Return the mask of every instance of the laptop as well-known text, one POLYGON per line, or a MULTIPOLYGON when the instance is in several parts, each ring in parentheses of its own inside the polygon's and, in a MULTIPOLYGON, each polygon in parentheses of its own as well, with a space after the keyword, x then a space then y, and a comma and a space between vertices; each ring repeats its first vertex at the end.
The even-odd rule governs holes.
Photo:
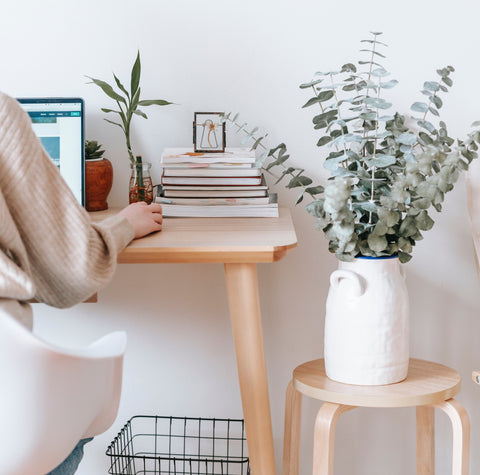
POLYGON ((29 115, 32 121, 32 127, 52 161, 59 169, 62 176, 69 186, 79 203, 84 206, 84 101, 80 98, 19 98, 18 102, 29 115))

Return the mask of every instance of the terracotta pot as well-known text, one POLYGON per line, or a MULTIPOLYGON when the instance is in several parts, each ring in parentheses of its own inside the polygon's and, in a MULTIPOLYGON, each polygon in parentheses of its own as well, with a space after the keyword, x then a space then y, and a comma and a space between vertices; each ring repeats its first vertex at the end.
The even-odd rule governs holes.
POLYGON ((87 211, 100 211, 108 208, 107 198, 112 186, 113 180, 113 168, 111 162, 107 159, 94 160, 85 160, 85 181, 86 207, 87 211))

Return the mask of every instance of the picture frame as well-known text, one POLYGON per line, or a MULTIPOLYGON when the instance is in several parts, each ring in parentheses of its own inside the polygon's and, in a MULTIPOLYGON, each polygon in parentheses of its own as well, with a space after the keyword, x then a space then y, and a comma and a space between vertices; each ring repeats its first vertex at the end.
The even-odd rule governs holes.
POLYGON ((226 141, 226 131, 225 122, 222 121, 222 117, 223 113, 219 112, 194 112, 193 135, 194 151, 200 153, 221 153, 225 151, 226 141))

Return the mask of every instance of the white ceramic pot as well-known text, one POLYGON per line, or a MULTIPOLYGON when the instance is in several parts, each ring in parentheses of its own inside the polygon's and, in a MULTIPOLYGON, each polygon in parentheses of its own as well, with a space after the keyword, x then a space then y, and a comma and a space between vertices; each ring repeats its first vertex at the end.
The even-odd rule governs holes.
POLYGON ((397 257, 375 258, 366 258, 360 257, 351 262, 339 262, 339 267, 330 277, 330 287, 326 307, 325 334, 325 359, 326 373, 329 378, 343 383, 361 385, 383 385, 398 382, 406 378, 409 360, 409 300, 403 271, 397 257))

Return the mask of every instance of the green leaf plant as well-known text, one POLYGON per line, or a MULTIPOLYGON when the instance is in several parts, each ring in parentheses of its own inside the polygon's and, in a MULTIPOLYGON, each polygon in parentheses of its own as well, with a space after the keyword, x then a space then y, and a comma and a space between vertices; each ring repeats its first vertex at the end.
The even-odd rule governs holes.
POLYGON ((106 152, 102 149, 102 145, 97 142, 98 141, 92 140, 85 140, 85 160, 92 160, 99 159, 103 158, 103 154, 106 152))
MULTIPOLYGON (((284 143, 270 149, 261 144, 267 133, 258 139, 254 134, 257 128, 248 133, 247 125, 238 122, 238 115, 224 114, 224 120, 232 122, 239 132, 245 132, 244 141, 253 141, 253 149, 264 148, 258 164, 268 171, 278 167, 282 170, 278 182, 287 178, 286 188, 300 187, 302 191, 297 200, 298 205, 306 194, 313 198, 305 209, 317 219, 317 227, 323 230, 329 242, 329 249, 339 260, 348 261, 358 256, 379 257, 397 255, 403 264, 411 259, 413 247, 435 223, 429 214, 433 208, 440 213, 446 193, 452 190, 459 176, 477 156, 480 132, 474 129, 464 140, 449 137, 446 123, 439 119, 444 96, 453 84, 451 76, 455 69, 450 65, 437 70, 437 81, 426 81, 421 92, 425 98, 412 104, 413 116, 386 112, 393 106, 381 96, 385 91, 396 86, 398 81, 389 78, 390 74, 379 62, 386 56, 379 50, 388 46, 377 38, 382 34, 375 32, 372 37, 361 42, 365 47, 361 50, 367 57, 356 65, 349 63, 334 71, 316 73, 314 79, 299 87, 312 92, 312 97, 304 104, 304 108, 314 107, 319 109, 312 119, 314 130, 321 132, 317 144, 325 158, 324 167, 332 173, 327 186, 314 186, 304 170, 288 165, 289 156, 284 143)), ((474 122, 472 126, 478 128, 480 122, 474 122)))
POLYGON ((121 128, 124 133, 129 157, 131 163, 136 164, 132 149, 130 136, 131 130, 131 124, 133 116, 136 115, 146 119, 148 118, 144 111, 138 108, 141 106, 145 107, 153 105, 164 106, 173 103, 162 99, 154 100, 140 100, 141 89, 140 85, 141 67, 140 54, 138 51, 136 59, 131 71, 131 75, 129 92, 124 86, 115 74, 113 74, 117 89, 103 80, 97 79, 87 76, 91 80, 89 83, 94 84, 100 88, 110 98, 116 102, 117 109, 104 108, 100 109, 107 114, 116 114, 120 120, 116 121, 105 118, 106 121, 121 128))

